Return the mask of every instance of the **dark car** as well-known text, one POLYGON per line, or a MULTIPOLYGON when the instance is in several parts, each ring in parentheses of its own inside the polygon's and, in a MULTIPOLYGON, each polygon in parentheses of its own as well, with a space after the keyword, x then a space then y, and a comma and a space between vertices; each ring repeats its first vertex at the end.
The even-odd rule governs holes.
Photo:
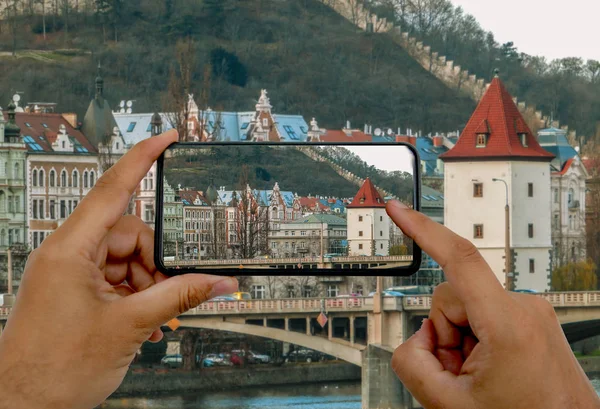
POLYGON ((317 362, 325 360, 325 355, 319 352, 313 350, 307 349, 299 349, 290 352, 284 356, 284 363, 307 362, 305 363, 317 362))

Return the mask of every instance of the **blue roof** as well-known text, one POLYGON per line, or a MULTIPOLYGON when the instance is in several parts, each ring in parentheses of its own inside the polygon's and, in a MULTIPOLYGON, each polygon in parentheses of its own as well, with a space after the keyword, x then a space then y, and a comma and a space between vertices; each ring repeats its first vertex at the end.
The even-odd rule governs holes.
POLYGON ((420 160, 425 163, 424 176, 442 176, 435 172, 437 165, 437 161, 439 156, 444 153, 448 151, 448 148, 444 146, 434 147, 432 138, 426 137, 417 137, 416 140, 416 147, 419 154, 420 160))
POLYGON ((561 170, 569 159, 571 159, 578 155, 577 151, 571 146, 568 140, 566 131, 555 128, 549 128, 538 131, 538 140, 541 146, 547 151, 553 154, 555 157, 550 164, 557 170, 561 170))
MULTIPOLYGON (((261 190, 253 189, 252 193, 258 202, 260 206, 269 206, 273 191, 274 190, 261 190)), ((229 205, 233 197, 233 190, 218 191, 219 200, 224 204, 229 205)), ((294 193, 290 191, 280 191, 280 193, 287 208, 288 207, 292 207, 294 199, 294 193)), ((238 201, 242 194, 241 191, 235 191, 238 199, 238 201)))

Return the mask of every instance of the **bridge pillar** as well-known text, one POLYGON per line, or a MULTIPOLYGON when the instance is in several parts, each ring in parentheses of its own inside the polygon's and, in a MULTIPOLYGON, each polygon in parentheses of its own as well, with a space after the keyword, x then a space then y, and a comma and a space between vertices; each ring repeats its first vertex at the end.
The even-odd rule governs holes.
POLYGON ((391 361, 393 353, 393 348, 380 345, 371 344, 363 352, 362 379, 362 409, 415 409, 421 407, 413 398, 394 373, 391 366, 391 361))
POLYGON ((267 322, 267 318, 263 318, 263 326, 266 327, 268 326, 267 322))
POLYGON ((306 333, 307 335, 311 335, 311 317, 309 316, 307 317, 306 318, 306 333))
POLYGON ((289 319, 290 318, 286 317, 284 319, 284 327, 286 331, 289 331, 289 319))
POLYGON ((354 314, 351 314, 350 317, 350 339, 351 345, 354 345, 355 343, 355 318, 354 314))
POLYGON ((331 317, 328 322, 328 338, 330 341, 333 337, 333 325, 334 317, 331 317))

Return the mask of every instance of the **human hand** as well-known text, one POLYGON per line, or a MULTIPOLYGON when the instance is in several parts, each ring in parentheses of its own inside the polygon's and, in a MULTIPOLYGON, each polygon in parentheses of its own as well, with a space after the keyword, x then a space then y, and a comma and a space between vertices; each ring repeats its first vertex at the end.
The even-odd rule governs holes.
POLYGON ((123 215, 132 194, 153 163, 167 146, 177 140, 177 131, 172 131, 139 143, 115 165, 105 173, 64 224, 51 235, 29 257, 15 304, 0 340, 0 377, 2 381, 0 408, 71 409, 88 409, 98 406, 120 385, 136 353, 145 340, 158 341, 162 338, 161 325, 212 297, 237 291, 237 281, 232 278, 193 274, 168 278, 157 271, 153 261, 153 231, 137 217, 123 215))
POLYGON ((472 243, 419 213, 405 208, 400 202, 389 202, 387 211, 397 225, 442 267, 448 281, 435 289, 429 319, 425 320, 419 331, 396 349, 392 361, 392 367, 405 386, 426 409, 471 409, 600 408, 600 400, 572 352, 551 305, 541 297, 505 291, 487 264, 472 243))

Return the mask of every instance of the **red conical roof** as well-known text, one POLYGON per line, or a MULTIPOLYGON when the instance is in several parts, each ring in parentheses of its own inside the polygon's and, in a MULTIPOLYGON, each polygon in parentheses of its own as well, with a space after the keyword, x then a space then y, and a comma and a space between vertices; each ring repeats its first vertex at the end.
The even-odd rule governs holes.
POLYGON ((346 208, 385 208, 385 201, 377 191, 375 187, 368 177, 366 179, 351 203, 346 208))
POLYGON ((497 160, 517 160, 550 161, 554 156, 542 148, 526 123, 509 93, 504 86, 500 79, 496 77, 492 81, 488 89, 478 105, 453 149, 439 156, 443 161, 497 160), (477 134, 487 134, 487 144, 483 147, 477 147, 477 134), (526 147, 522 144, 519 134, 526 134, 526 147))

